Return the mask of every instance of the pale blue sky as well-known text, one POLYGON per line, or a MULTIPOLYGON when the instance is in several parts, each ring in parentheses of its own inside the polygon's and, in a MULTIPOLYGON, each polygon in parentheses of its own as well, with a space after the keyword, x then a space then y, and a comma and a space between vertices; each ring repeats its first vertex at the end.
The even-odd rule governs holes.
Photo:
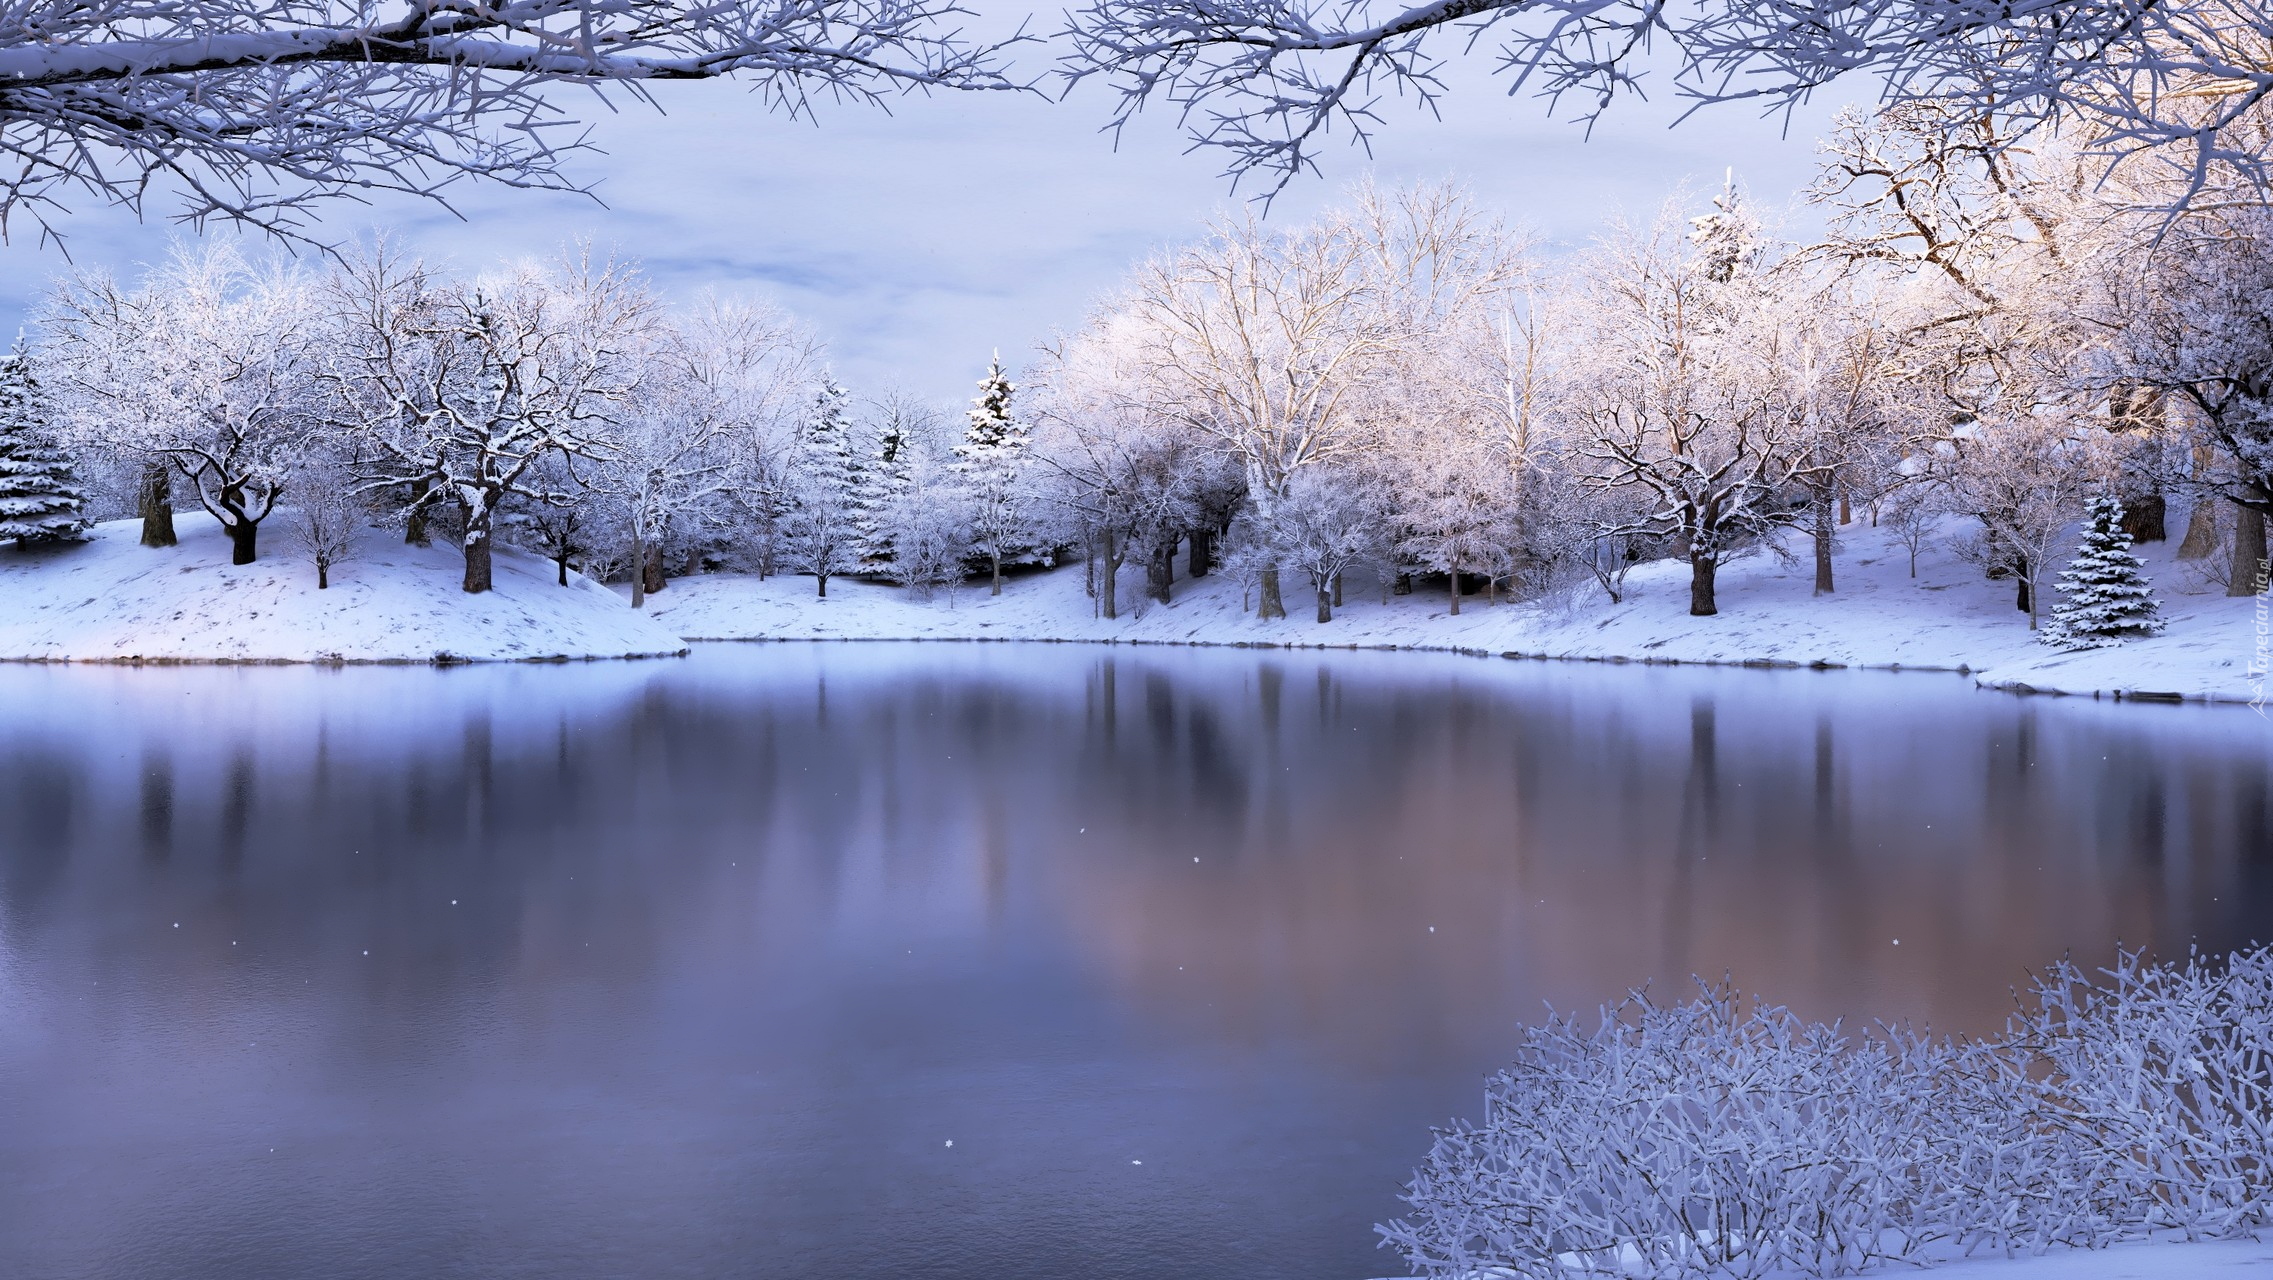
MULTIPOLYGON (((630 104, 595 121, 595 141, 607 154, 582 156, 574 169, 604 200, 464 186, 457 195, 464 221, 410 201, 332 209, 325 228, 343 239, 383 225, 429 254, 469 268, 587 237, 641 259, 665 292, 684 296, 706 287, 765 295, 808 320, 829 344, 838 374, 860 391, 894 380, 930 398, 962 400, 996 347, 1015 366, 1053 329, 1077 324, 1087 303, 1147 252, 1191 236, 1206 217, 1236 202, 1213 155, 1187 153, 1167 118, 1146 120, 1115 148, 1101 133, 1107 98, 1084 92, 1063 103, 994 93, 904 100, 889 115, 850 106, 825 110, 817 126, 769 116, 743 87, 719 83, 659 86, 668 115, 630 104)), ((1680 184, 1709 191, 1731 165, 1763 206, 1781 206, 1808 178, 1829 107, 1809 108, 1787 136, 1743 107, 1716 109, 1669 129, 1674 110, 1658 103, 1626 102, 1587 138, 1576 125, 1548 119, 1538 101, 1500 94, 1480 58, 1461 68, 1442 120, 1392 105, 1372 157, 1339 145, 1325 152, 1326 178, 1302 180, 1275 204, 1273 219, 1302 218, 1368 171, 1385 183, 1454 178, 1511 221, 1530 224, 1562 247, 1584 244, 1615 211, 1646 214, 1680 184)), ((73 259, 122 271, 161 255, 175 227, 84 207, 70 223, 73 259)), ((65 262, 22 234, 0 254, 0 311, 18 314, 65 262)))

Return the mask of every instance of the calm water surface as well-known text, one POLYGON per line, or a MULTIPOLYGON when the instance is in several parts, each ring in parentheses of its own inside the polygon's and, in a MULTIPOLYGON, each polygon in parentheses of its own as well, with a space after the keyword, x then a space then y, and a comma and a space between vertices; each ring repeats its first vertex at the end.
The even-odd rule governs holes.
POLYGON ((268 1277, 1147 1277, 1342 1280, 1401 1271, 1371 1240, 1437 1121, 1477 1111, 1482 1082, 1545 1002, 1587 1008, 1635 984, 1725 972, 1810 1014, 1911 1018, 1956 1030, 1993 1028, 2029 965, 2126 941, 2169 951, 2273 937, 2273 729, 2248 711, 2009 699, 1949 677, 1610 668, 1377 654, 875 645, 717 647, 675 663, 447 670, 0 668, 0 1277, 268 1277))

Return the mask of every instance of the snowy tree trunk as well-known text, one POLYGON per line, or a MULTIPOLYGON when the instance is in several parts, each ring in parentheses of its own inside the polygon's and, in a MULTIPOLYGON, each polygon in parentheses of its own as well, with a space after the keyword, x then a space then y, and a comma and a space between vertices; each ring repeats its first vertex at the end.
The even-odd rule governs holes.
POLYGON ((168 547, 176 545, 178 539, 174 527, 171 494, 171 476, 165 462, 144 464, 138 489, 138 513, 142 521, 140 543, 147 547, 168 547))
POLYGON ((1001 558, 999 551, 990 551, 991 582, 990 596, 1000 597, 1001 593, 1003 580, 1001 558))
POLYGON ((1710 554, 1691 553, 1690 560, 1692 570, 1690 616, 1717 616, 1715 585, 1718 558, 1710 554))
POLYGON ((1259 597, 1257 609, 1258 619, 1282 619, 1287 616, 1281 593, 1280 570, 1277 565, 1264 568, 1259 575, 1259 597))
POLYGON ((463 542, 464 572, 462 580, 462 591, 468 594, 480 594, 491 590, 493 585, 492 544, 488 519, 484 516, 478 526, 469 521, 463 542))
POLYGON ((634 569, 631 575, 631 606, 635 609, 643 608, 646 597, 646 576, 644 569, 647 559, 647 551, 644 536, 637 531, 637 522, 633 521, 634 527, 631 561, 634 569))
POLYGON ((662 543, 658 540, 648 546, 639 572, 647 595, 660 593, 666 585, 662 543))
POLYGON ((407 545, 426 546, 430 545, 428 526, 429 512, 426 500, 431 490, 431 482, 423 477, 411 484, 411 503, 405 522, 405 541, 407 545))
MULTIPOLYGON (((2227 594, 2230 598, 2257 595, 2264 587, 2267 565, 2267 537, 2264 517, 2259 510, 2237 504, 2233 507, 2236 524, 2227 594)), ((2263 489, 2255 489, 2252 496, 2263 498, 2263 489)))
POLYGON ((1332 622, 1332 605, 1337 602, 1333 601, 1330 580, 1327 576, 1313 574, 1313 579, 1316 597, 1316 621, 1322 624, 1332 622))
POLYGON ((1832 554, 1835 531, 1833 520, 1833 501, 1829 488, 1816 492, 1814 506, 1814 524, 1812 533, 1815 563, 1814 595, 1831 594, 1835 591, 1832 554))
POLYGON ((1213 536, 1212 531, 1202 528, 1195 528, 1189 532, 1190 547, 1187 573, 1190 578, 1204 577, 1212 567, 1212 550, 1213 536))

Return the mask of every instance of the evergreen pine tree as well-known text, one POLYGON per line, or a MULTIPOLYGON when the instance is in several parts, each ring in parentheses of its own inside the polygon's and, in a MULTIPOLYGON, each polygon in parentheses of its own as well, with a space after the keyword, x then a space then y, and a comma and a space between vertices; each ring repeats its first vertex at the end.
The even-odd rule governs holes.
POLYGON ((817 578, 817 595, 825 598, 827 578, 853 570, 860 552, 859 505, 862 464, 853 445, 846 389, 826 378, 800 434, 790 486, 790 508, 783 526, 792 566, 817 578))
POLYGON ((2122 528, 2123 508, 2116 498, 2104 495, 2092 499, 2080 551, 2056 584, 2065 601, 2053 609, 2051 623, 2042 636, 2044 643, 2063 648, 2090 648, 2119 643, 2126 637, 2158 635, 2164 626, 2141 561, 2130 550, 2132 539, 2122 528))
POLYGON ((973 551, 990 565, 993 595, 1001 594, 1002 564, 1033 552, 1025 478, 1032 455, 1029 428, 1011 415, 1011 399, 1016 387, 1006 378, 997 353, 979 386, 980 393, 969 412, 970 426, 963 441, 954 447, 955 471, 970 496, 973 551))
POLYGON ((860 565, 864 572, 889 573, 896 561, 894 516, 909 487, 915 444, 899 414, 889 414, 879 433, 874 460, 861 472, 856 520, 860 541, 860 565))
POLYGON ((55 446, 47 431, 29 356, 20 343, 0 363, 0 541, 14 540, 21 544, 75 539, 82 536, 89 525, 83 513, 84 492, 77 486, 71 460, 55 446))

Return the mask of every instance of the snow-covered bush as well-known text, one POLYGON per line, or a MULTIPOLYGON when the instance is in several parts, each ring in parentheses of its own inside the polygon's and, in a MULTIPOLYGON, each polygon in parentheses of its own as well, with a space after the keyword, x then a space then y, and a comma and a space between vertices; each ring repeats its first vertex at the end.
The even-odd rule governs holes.
POLYGON ((1579 1275, 1750 1279, 1792 1269, 1811 1275, 1845 1275, 1878 1261, 1911 1257, 1930 1236, 1932 1224, 1918 1219, 1930 1178, 1926 1162, 1937 1123, 1933 1084, 1949 1049, 1898 1032, 1858 1036, 1744 1000, 1722 985, 1687 1003, 1660 1004, 1637 992, 1590 1027, 1565 1015, 1528 1030, 1516 1063, 1490 1081, 1485 1122, 1442 1129, 1407 1195, 1414 1216, 1379 1228, 1417 1270, 1435 1276, 1507 1273, 1544 1280, 1579 1275))
POLYGON ((2262 948, 2218 963, 2151 964, 2130 952, 2096 975, 2063 960, 2037 982, 2002 1036, 1970 1041, 1938 1040, 1883 1026, 1863 1035, 1740 999, 1723 984, 1686 1003, 1661 1005, 1638 992, 1591 1024, 1563 1015, 1527 1031, 1515 1064, 1490 1080, 1483 1122, 1442 1128, 1405 1195, 1412 1214, 1376 1229, 1419 1273, 1437 1277, 1606 1275, 1647 1280, 1748 1280, 1773 1274, 1850 1275, 1889 1261, 1930 1262, 1934 1251, 2037 1253, 2054 1246, 2095 1247, 2158 1228, 2202 1236, 2244 1235, 2273 1220, 2273 954, 2262 948))

